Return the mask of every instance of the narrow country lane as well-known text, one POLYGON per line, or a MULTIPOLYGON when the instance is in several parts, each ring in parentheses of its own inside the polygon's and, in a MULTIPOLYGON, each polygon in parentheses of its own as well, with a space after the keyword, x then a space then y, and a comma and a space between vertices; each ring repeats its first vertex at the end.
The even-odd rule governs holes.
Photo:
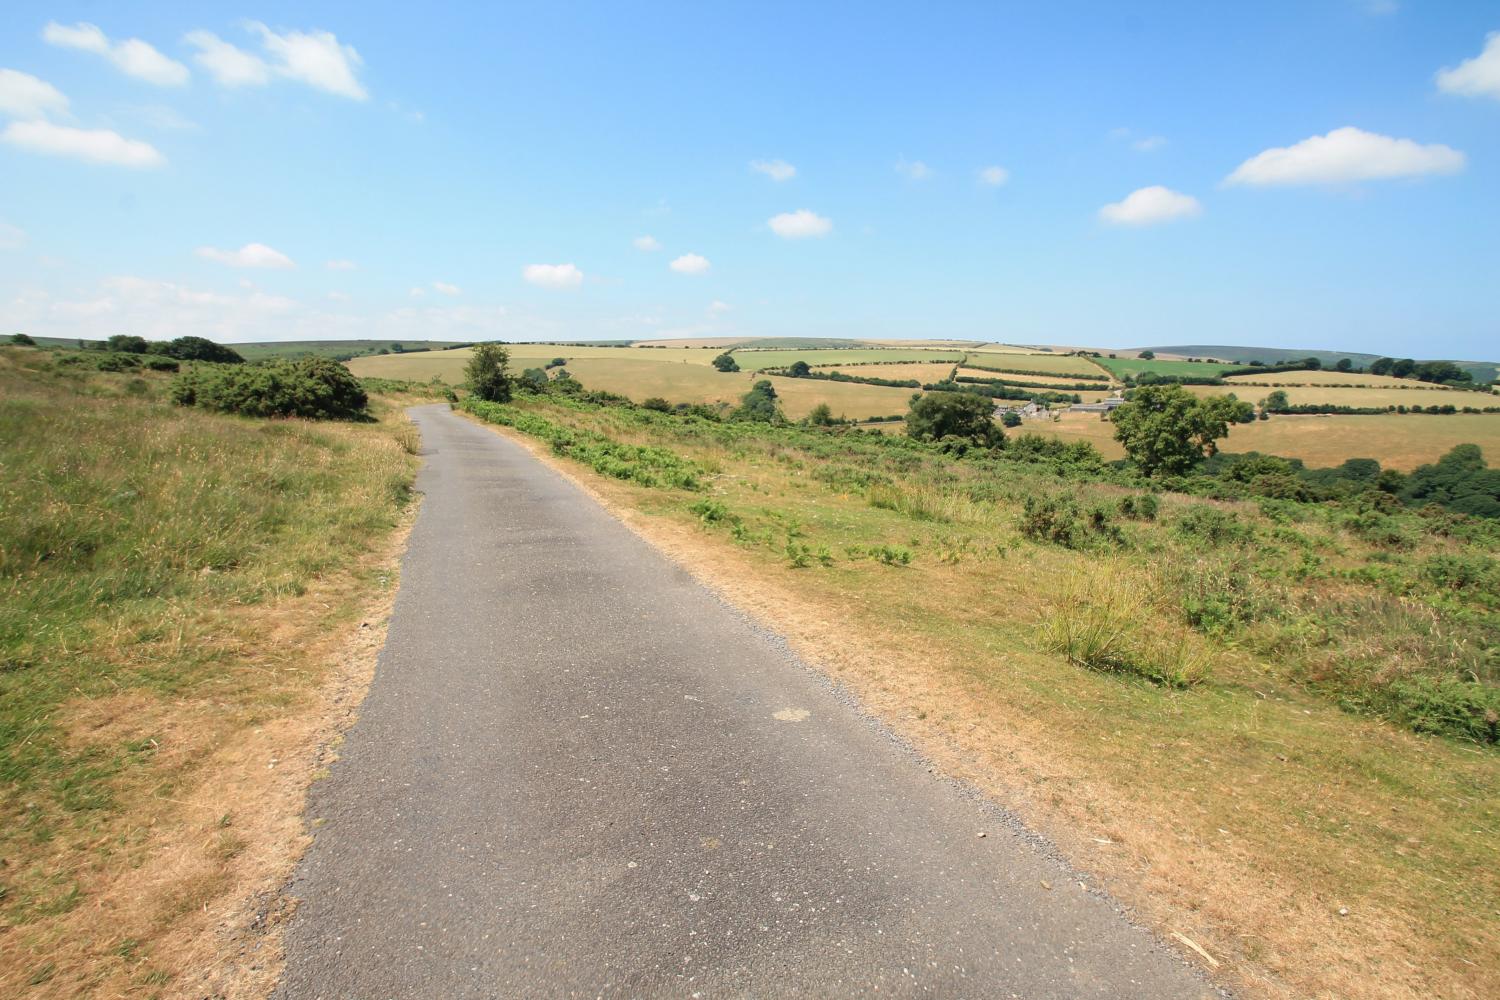
POLYGON ((287 967, 279 995, 290 1000, 404 998, 920 996, 953 997, 1199 997, 1217 993, 1103 897, 1085 891, 998 810, 928 768, 824 681, 521 447, 438 406, 415 408, 427 458, 418 485, 426 496, 406 554, 394 615, 371 691, 330 778, 314 786, 308 809, 317 834, 290 890, 302 902, 287 933, 287 967))

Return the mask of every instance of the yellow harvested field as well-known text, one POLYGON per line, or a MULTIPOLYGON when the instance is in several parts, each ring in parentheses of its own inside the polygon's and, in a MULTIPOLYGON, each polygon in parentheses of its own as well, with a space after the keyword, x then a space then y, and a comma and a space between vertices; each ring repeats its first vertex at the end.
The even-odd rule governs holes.
MULTIPOLYGON (((1419 406, 1444 405, 1481 407, 1500 404, 1496 397, 1475 392, 1459 391, 1426 392, 1417 390, 1381 388, 1363 388, 1307 385, 1280 388, 1293 406, 1326 404, 1355 407, 1419 406)), ((1240 399, 1256 403, 1278 389, 1263 386, 1224 385, 1220 386, 1187 386, 1193 394, 1203 397, 1233 394, 1240 399)))
POLYGON ((1388 376, 1321 370, 1317 371, 1292 371, 1269 374, 1256 374, 1228 376, 1225 380, 1231 383, 1256 384, 1271 386, 1297 386, 1310 385, 1450 391, 1448 387, 1388 376))
POLYGON ((946 379, 954 367, 953 363, 935 363, 874 364, 852 365, 823 365, 815 366, 814 370, 820 372, 838 371, 854 377, 870 377, 888 379, 917 379, 925 384, 946 379))
MULTIPOLYGON (((1385 467, 1407 471, 1434 461, 1459 443, 1479 444, 1488 461, 1500 460, 1500 414, 1457 414, 1453 415, 1393 415, 1273 416, 1268 420, 1232 427, 1229 438, 1221 443, 1221 449, 1228 452, 1256 451, 1304 460, 1309 467, 1333 467, 1353 457, 1374 457, 1385 467)), ((1123 458, 1124 450, 1113 438, 1113 425, 1096 414, 1069 414, 1056 421, 1027 421, 1020 430, 1091 442, 1109 459, 1123 458)))
POLYGON ((773 377, 773 382, 787 417, 797 419, 807 415, 819 402, 827 402, 834 415, 857 419, 906 413, 912 396, 919 390, 816 380, 773 377))
POLYGON ((975 351, 968 354, 968 360, 971 364, 1001 368, 1014 368, 1036 373, 1079 374, 1098 375, 1108 373, 1087 358, 1069 355, 997 353, 975 351))
MULTIPOLYGON (((594 346, 585 347, 527 344, 505 345, 511 356, 511 367, 517 371, 530 367, 540 367, 557 357, 565 358, 570 370, 583 361, 596 361, 669 365, 692 365, 712 370, 711 362, 718 352, 710 349, 672 348, 614 348, 594 346)), ((455 385, 463 379, 463 368, 472 353, 470 348, 462 348, 442 351, 369 356, 352 359, 347 365, 356 376, 427 381, 435 374, 455 385)))

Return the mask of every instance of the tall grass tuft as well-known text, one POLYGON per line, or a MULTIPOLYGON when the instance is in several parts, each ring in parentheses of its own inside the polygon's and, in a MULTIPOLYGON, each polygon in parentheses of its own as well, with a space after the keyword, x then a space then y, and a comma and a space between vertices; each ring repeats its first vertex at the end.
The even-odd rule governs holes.
POLYGON ((1160 611, 1153 600, 1154 582, 1120 562, 1080 566, 1070 569, 1051 611, 1039 627, 1043 646, 1066 657, 1070 663, 1098 671, 1141 677, 1167 686, 1183 688, 1199 683, 1208 675, 1208 658, 1184 631, 1163 627, 1160 611))

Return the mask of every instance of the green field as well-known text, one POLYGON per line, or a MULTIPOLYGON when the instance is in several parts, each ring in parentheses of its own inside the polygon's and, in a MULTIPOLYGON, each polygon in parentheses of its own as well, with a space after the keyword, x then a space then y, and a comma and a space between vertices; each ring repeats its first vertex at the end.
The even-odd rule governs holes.
POLYGON ((1095 364, 1093 359, 1072 355, 991 353, 973 350, 966 355, 968 364, 997 368, 1021 370, 1044 374, 1077 374, 1099 376, 1107 373, 1095 364))
POLYGON ((957 362, 963 359, 963 351, 947 349, 894 348, 852 348, 820 350, 735 350, 733 356, 742 369, 751 370, 785 367, 802 360, 811 366, 849 365, 876 362, 957 362))
POLYGON ((1094 360, 1117 376, 1135 376, 1148 371, 1160 375, 1173 375, 1210 378, 1233 372, 1243 371, 1243 366, 1235 364, 1211 364, 1204 362, 1195 362, 1153 359, 1145 360, 1134 358, 1111 358, 1106 356, 1094 360))

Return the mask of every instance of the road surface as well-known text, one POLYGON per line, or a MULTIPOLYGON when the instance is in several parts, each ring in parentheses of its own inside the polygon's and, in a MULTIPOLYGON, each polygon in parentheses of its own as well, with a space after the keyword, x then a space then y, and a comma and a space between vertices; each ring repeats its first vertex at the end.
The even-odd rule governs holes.
POLYGON ((328 779, 315 785, 307 809, 317 835, 289 891, 301 901, 287 936, 282 998, 697 997, 1199 997, 1215 993, 1161 944, 1079 883, 998 809, 938 775, 812 671, 518 445, 437 405, 413 409, 427 455, 417 486, 426 496, 408 546, 389 634, 366 702, 328 779))

